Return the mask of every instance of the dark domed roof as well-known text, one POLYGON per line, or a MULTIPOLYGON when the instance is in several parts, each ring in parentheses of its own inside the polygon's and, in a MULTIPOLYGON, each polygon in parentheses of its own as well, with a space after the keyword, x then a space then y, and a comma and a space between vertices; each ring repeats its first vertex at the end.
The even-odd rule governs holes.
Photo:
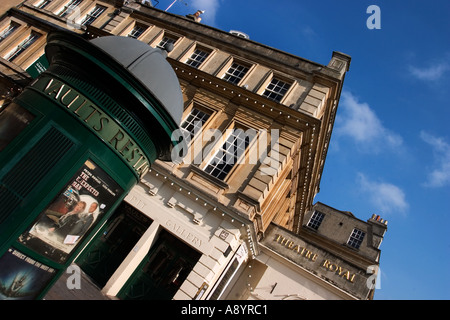
POLYGON ((128 37, 114 36, 105 36, 91 40, 92 43, 106 52, 126 68, 149 89, 149 90, 163 105, 178 126, 181 122, 183 110, 183 99, 178 79, 173 69, 166 59, 166 52, 159 49, 152 48, 147 44, 136 39, 128 37))

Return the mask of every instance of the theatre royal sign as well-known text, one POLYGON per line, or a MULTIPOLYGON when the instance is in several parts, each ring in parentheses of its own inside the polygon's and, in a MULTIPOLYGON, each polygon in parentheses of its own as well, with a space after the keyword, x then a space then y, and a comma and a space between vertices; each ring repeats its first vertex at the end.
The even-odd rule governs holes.
POLYGON ((305 270, 315 275, 349 293, 353 295, 365 299, 369 291, 367 284, 367 280, 370 276, 365 269, 358 268, 333 253, 331 249, 328 251, 309 242, 297 235, 291 233, 272 224, 269 228, 264 239, 261 244, 301 267, 305 270))

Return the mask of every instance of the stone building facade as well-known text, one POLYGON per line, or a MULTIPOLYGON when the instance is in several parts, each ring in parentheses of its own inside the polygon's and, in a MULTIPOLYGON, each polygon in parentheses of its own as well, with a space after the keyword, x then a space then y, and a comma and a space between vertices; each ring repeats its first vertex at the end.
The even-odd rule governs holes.
MULTIPOLYGON (((184 99, 184 111, 178 137, 183 136, 185 142, 165 161, 158 160, 75 261, 93 280, 105 294, 123 299, 155 299, 151 292, 168 299, 372 299, 374 290, 365 284, 371 275, 366 268, 379 264, 379 246, 387 225, 372 218, 365 223, 352 215, 312 201, 320 188, 320 183, 344 79, 351 60, 347 54, 333 52, 328 65, 322 65, 253 41, 135 1, 103 0, 28 0, 11 6, 0 18, 0 88, 4 106, 45 67, 46 35, 54 30, 67 30, 89 40, 111 35, 135 38, 153 47, 167 51, 167 59, 177 74, 184 99), (358 247, 347 244, 354 228, 365 234, 358 247), (310 223, 317 211, 324 214, 319 227, 310 223)), ((119 48, 116 55, 126 57, 126 48, 119 48)))

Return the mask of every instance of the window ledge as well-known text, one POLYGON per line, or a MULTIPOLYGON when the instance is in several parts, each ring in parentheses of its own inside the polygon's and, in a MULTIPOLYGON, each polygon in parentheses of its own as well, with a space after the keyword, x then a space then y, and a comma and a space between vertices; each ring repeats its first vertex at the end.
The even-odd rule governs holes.
POLYGON ((190 166, 190 170, 196 174, 200 176, 209 182, 224 190, 228 190, 229 189, 229 185, 225 182, 207 173, 198 167, 192 164, 190 166))
POLYGON ((305 229, 312 232, 319 234, 318 229, 319 228, 315 229, 314 228, 309 226, 306 224, 304 224, 303 227, 305 229))
POLYGON ((349 243, 343 243, 343 246, 356 252, 360 252, 361 245, 357 248, 348 244, 349 243))

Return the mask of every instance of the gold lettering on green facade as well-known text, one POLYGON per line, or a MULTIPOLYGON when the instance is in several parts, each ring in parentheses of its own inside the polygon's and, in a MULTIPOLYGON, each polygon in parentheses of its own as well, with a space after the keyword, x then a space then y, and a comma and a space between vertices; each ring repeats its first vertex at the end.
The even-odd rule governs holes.
POLYGON ((45 89, 45 93, 46 93, 50 96, 52 96, 54 93, 55 95, 53 98, 57 100, 65 86, 65 85, 55 81, 55 83, 54 84, 53 80, 52 78, 45 89))
POLYGON ((128 140, 122 147, 119 151, 122 155, 124 155, 124 150, 126 155, 130 150, 129 146, 130 147, 134 145, 134 144, 131 139, 128 139, 128 140))
POLYGON ((123 132, 119 129, 116 133, 111 139, 109 142, 117 151, 118 149, 118 142, 122 140, 125 136, 123 132))
MULTIPOLYGON (((291 239, 286 238, 279 234, 275 234, 274 241, 279 244, 305 258, 313 262, 317 261, 318 255, 310 250, 295 243, 291 239)), ((353 274, 348 270, 342 267, 335 263, 333 263, 327 259, 325 259, 320 266, 327 270, 348 281, 354 284, 354 281, 356 274, 353 274)))
POLYGON ((119 125, 92 102, 74 89, 59 81, 52 78, 42 77, 35 85, 36 88, 40 88, 46 95, 54 100, 78 117, 80 121, 90 128, 104 141, 110 144, 112 148, 116 150, 121 156, 136 172, 139 176, 143 176, 149 169, 150 164, 144 153, 130 137, 121 129, 119 125), (43 85, 39 82, 44 82, 47 81, 49 82, 43 85))
POLYGON ((100 117, 99 124, 98 122, 99 127, 93 126, 92 128, 96 131, 98 132, 103 130, 104 126, 109 123, 110 119, 106 118, 107 117, 102 117, 101 119, 100 117))
POLYGON ((70 89, 61 97, 60 101, 62 105, 68 108, 70 108, 72 104, 81 96, 71 89, 70 89))

